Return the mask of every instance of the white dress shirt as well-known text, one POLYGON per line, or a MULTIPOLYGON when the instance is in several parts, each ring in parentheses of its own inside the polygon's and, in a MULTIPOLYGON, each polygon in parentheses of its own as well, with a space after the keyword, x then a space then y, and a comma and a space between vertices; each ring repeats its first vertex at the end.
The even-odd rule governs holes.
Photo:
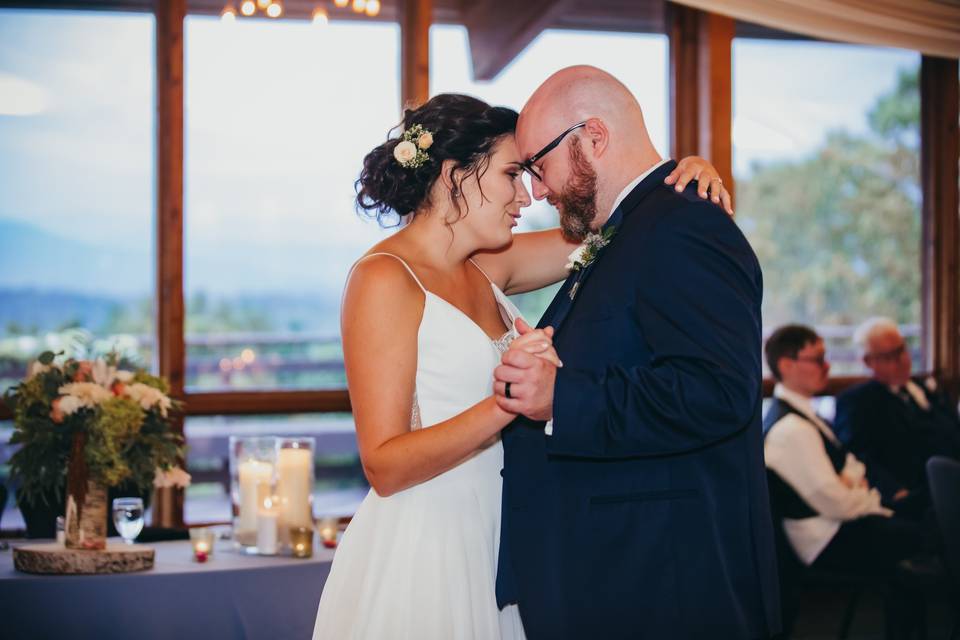
POLYGON ((904 386, 902 387, 889 386, 890 390, 896 395, 899 395, 899 393, 902 388, 906 390, 918 406, 924 411, 930 411, 930 404, 923 390, 912 380, 908 379, 904 386))
MULTIPOLYGON (((631 181, 620 193, 614 202, 613 205, 604 221, 604 223, 610 218, 625 198, 629 195, 632 190, 657 169, 670 160, 670 158, 665 158, 631 181)), ((546 422, 544 429, 544 433, 548 436, 553 435, 553 418, 546 422)))
POLYGON ((881 505, 881 497, 876 488, 860 486, 860 481, 866 477, 866 467, 852 454, 848 453, 844 467, 839 475, 835 470, 820 435, 810 428, 811 423, 831 441, 840 443, 828 425, 816 415, 809 399, 777 383, 773 396, 786 402, 803 414, 806 419, 792 413, 785 416, 768 432, 764 442, 765 465, 778 474, 819 515, 802 519, 784 519, 785 534, 800 559, 807 565, 812 564, 836 534, 842 523, 868 515, 890 516, 894 513, 881 505), (841 481, 842 475, 854 488, 841 481))

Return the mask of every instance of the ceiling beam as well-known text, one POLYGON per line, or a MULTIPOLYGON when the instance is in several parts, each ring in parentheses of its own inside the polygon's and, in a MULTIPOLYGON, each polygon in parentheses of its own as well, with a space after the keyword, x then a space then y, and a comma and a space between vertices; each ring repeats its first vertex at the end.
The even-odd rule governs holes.
POLYGON ((546 28, 556 21, 558 17, 575 5, 574 0, 533 0, 521 3, 503 2, 495 0, 481 0, 465 3, 463 10, 463 22, 468 31, 475 81, 491 81, 507 66, 546 28))

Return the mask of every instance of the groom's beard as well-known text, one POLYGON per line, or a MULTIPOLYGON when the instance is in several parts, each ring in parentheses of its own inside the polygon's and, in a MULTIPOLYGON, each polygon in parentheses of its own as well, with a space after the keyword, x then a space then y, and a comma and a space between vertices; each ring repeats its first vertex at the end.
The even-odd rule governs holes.
POLYGON ((548 198, 548 202, 558 208, 563 235, 570 241, 581 242, 591 230, 591 225, 596 217, 597 174, 585 158, 578 138, 573 138, 570 145, 571 174, 568 183, 559 195, 554 198, 548 198))

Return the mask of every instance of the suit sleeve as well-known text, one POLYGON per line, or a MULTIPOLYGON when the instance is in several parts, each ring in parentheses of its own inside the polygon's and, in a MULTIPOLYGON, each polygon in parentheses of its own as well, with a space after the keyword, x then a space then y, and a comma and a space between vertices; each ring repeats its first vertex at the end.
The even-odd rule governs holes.
POLYGON ((876 409, 879 405, 868 394, 866 390, 856 390, 838 397, 835 426, 837 434, 853 453, 865 463, 867 468, 867 476, 871 484, 879 489, 885 500, 890 501, 897 492, 904 488, 892 473, 887 470, 882 461, 886 455, 882 444, 875 437, 882 422, 882 416, 876 409))
POLYGON ((686 452, 723 440, 745 429, 758 416, 762 377, 760 360, 762 276, 752 249, 732 222, 707 204, 687 203, 681 209, 665 214, 641 245, 641 254, 635 269, 636 307, 631 329, 639 332, 653 354, 649 360, 628 366, 613 364, 589 371, 568 366, 558 370, 554 402, 554 435, 546 440, 549 454, 604 458, 668 455, 686 452))

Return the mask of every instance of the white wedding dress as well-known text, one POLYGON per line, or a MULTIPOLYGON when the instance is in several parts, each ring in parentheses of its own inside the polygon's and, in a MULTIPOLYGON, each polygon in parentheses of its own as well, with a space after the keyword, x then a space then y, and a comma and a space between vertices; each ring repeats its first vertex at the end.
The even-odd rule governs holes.
MULTIPOLYGON (((342 537, 320 601, 313 640, 516 640, 524 637, 516 605, 499 611, 494 597, 500 531, 502 446, 499 439, 457 466, 429 480, 384 498, 371 489, 342 537)), ((460 413, 492 393, 492 372, 513 335, 514 320, 520 313, 494 283, 490 283, 506 324, 512 330, 495 342, 461 310, 425 289, 409 266, 393 254, 387 254, 401 261, 424 292, 425 304, 419 329, 413 427, 434 425, 460 413)))

